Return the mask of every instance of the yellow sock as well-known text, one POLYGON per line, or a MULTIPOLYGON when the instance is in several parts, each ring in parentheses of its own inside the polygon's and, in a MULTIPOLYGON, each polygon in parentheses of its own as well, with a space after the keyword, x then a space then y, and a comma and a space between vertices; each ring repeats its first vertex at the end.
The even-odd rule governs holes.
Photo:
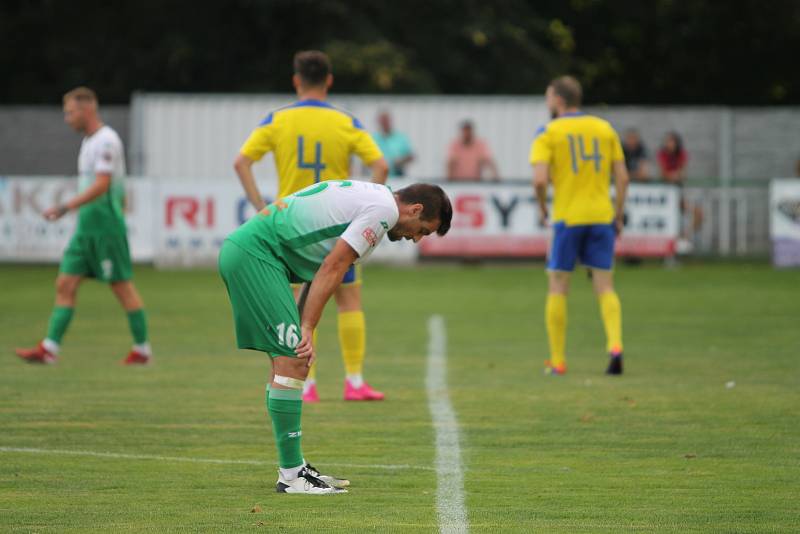
POLYGON ((610 353, 615 352, 623 352, 622 337, 621 306, 617 293, 613 291, 609 291, 598 296, 600 306, 601 314, 607 338, 607 351, 610 353))
MULTIPOLYGON (((316 368, 317 364, 316 359, 310 368, 306 379, 307 383, 309 381, 315 382, 316 376, 316 368)), ((318 331, 315 329, 312 335, 312 342, 316 350, 317 344, 317 335, 318 331)))
POLYGON ((364 356, 365 352, 366 336, 365 320, 363 311, 358 311, 340 312, 338 315, 338 331, 341 351, 347 375, 358 375, 362 374, 364 356))
POLYGON ((565 364, 565 348, 566 340, 567 310, 566 295, 553 293, 549 293, 547 297, 545 309, 545 317, 550 349, 550 363, 554 366, 561 366, 565 364))

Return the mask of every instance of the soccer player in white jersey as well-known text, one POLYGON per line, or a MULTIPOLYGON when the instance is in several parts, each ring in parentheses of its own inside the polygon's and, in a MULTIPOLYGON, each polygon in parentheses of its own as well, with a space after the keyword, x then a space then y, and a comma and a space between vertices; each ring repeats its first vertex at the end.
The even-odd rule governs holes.
POLYGON ((433 233, 444 235, 449 229, 452 216, 451 203, 442 189, 435 185, 415 184, 393 193, 384 185, 346 180, 319 182, 267 206, 228 237, 220 252, 219 267, 231 301, 238 348, 266 352, 271 358, 271 378, 267 387, 266 402, 278 451, 279 467, 277 492, 312 494, 341 492, 349 481, 322 475, 307 463, 301 451, 301 417, 303 385, 315 356, 312 337, 325 305, 339 285, 345 272, 370 254, 385 234, 392 240, 407 239, 416 242, 433 233), (291 282, 312 282, 301 316, 291 286, 291 282))
POLYGON ((147 324, 142 300, 132 281, 132 270, 124 214, 124 194, 123 181, 125 173, 124 148, 116 131, 103 123, 99 114, 97 96, 90 88, 79 87, 65 94, 63 100, 64 119, 67 124, 85 136, 82 142, 78 161, 79 173, 79 194, 67 202, 47 209, 42 216, 53 222, 71 211, 78 211, 76 230, 65 251, 56 281, 56 297, 46 336, 35 348, 15 350, 19 356, 30 363, 55 364, 62 339, 73 316, 78 288, 84 278, 93 278, 108 284, 126 312, 131 333, 134 341, 133 348, 121 364, 148 364, 152 355, 147 334, 147 324))
MULTIPOLYGON (((235 163, 235 168, 250 201, 257 210, 264 208, 264 201, 257 187, 252 169, 253 164, 269 152, 273 153, 278 174, 278 198, 286 197, 314 183, 326 180, 343 180, 349 177, 351 156, 355 155, 372 170, 372 182, 385 184, 389 168, 378 146, 357 118, 331 105, 326 99, 333 82, 332 65, 326 54, 314 50, 297 52, 294 62, 295 73, 292 80, 299 99, 294 103, 272 111, 251 134, 240 150, 235 163)), ((366 323, 361 301, 362 270, 354 267, 348 270, 334 296, 337 307, 337 329, 345 371, 343 399, 349 401, 375 401, 384 399, 383 392, 376 390, 364 379, 363 372, 366 347, 366 323)), ((305 383, 304 401, 310 403, 319 401, 315 380, 315 365, 305 383)), ((296 291, 299 296, 301 287, 297 286, 296 291)))

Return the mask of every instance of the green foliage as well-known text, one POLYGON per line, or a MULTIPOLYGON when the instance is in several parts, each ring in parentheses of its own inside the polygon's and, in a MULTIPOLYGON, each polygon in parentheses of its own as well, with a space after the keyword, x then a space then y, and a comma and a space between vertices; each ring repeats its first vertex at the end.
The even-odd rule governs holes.
POLYGON ((0 4, 0 64, 5 74, 0 90, 0 103, 59 103, 61 93, 81 83, 95 87, 105 102, 127 102, 133 90, 163 91, 290 92, 291 57, 299 49, 317 48, 329 51, 334 61, 337 92, 488 94, 540 94, 549 80, 563 73, 574 73, 585 82, 587 100, 592 103, 800 104, 800 72, 785 59, 800 46, 800 3, 789 0, 770 1, 768 10, 760 0, 729 2, 656 2, 585 0, 531 2, 516 0, 493 2, 466 0, 383 2, 252 0, 200 3, 183 1, 102 3, 89 1, 13 0, 0 4))

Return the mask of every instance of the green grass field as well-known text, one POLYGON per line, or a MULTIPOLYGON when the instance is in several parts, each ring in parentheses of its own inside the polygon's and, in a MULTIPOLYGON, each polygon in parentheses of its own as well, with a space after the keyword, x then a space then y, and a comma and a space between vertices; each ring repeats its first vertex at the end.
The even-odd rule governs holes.
POLYGON ((461 431, 467 513, 472 532, 795 532, 800 531, 800 274, 752 264, 718 264, 665 270, 657 266, 619 269, 618 286, 623 305, 627 369, 624 377, 606 377, 602 329, 594 297, 583 273, 575 278, 569 303, 568 376, 543 377, 542 362, 547 357, 543 321, 544 277, 539 266, 468 267, 428 266, 412 269, 367 268, 364 296, 368 323, 367 378, 389 397, 384 403, 345 403, 340 400, 343 369, 336 342, 335 316, 329 308, 319 334, 321 404, 304 407, 304 453, 314 464, 353 479, 349 495, 311 498, 275 494, 275 453, 263 400, 268 361, 261 354, 235 350, 229 306, 220 280, 212 271, 162 272, 140 267, 136 280, 148 305, 157 364, 145 369, 118 366, 130 343, 124 315, 105 286, 86 283, 58 366, 27 366, 10 353, 13 346, 32 344, 43 335, 52 300, 53 267, 0 267, 0 532, 157 532, 330 531, 433 532, 437 530, 435 448, 425 386, 428 317, 436 312, 445 318, 448 338, 448 384, 461 431), (228 463, 191 462, 185 459, 213 459, 228 463))

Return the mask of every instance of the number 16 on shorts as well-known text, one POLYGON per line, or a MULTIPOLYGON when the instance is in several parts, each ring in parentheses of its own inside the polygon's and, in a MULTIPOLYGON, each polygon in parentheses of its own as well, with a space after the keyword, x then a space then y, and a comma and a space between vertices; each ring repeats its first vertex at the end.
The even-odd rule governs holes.
POLYGON ((299 334, 299 330, 296 324, 290 324, 287 326, 284 322, 277 325, 276 329, 278 333, 278 338, 279 344, 291 349, 294 349, 300 341, 299 334))

